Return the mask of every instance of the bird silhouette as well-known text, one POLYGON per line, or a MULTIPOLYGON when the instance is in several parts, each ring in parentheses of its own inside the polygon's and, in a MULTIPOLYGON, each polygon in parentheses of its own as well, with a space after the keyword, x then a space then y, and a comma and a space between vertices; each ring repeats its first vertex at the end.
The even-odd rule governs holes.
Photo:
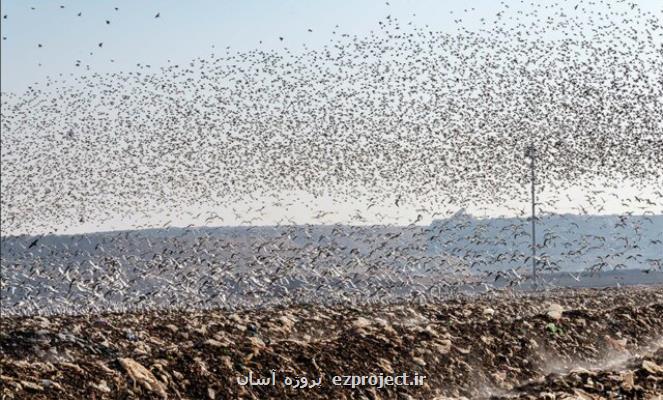
MULTIPOLYGON (((250 307, 292 303, 387 302, 410 298, 441 299, 469 288, 478 291, 527 288, 532 264, 541 272, 573 285, 591 278, 589 273, 637 268, 654 275, 661 270, 661 224, 663 164, 663 115, 660 111, 663 27, 659 16, 630 5, 598 0, 594 3, 568 4, 501 5, 473 26, 471 9, 455 10, 456 24, 451 33, 388 15, 369 33, 345 33, 340 26, 305 28, 329 42, 295 51, 291 44, 314 36, 278 37, 279 50, 263 46, 241 50, 230 48, 176 63, 134 59, 128 71, 96 69, 90 49, 70 60, 78 74, 48 77, 21 93, 2 92, 2 278, 3 312, 20 313, 160 308, 250 307), (534 218, 530 218, 531 184, 535 182, 534 218), (90 226, 109 231, 79 234, 90 226), (537 150, 528 157, 524 153, 531 144, 537 150)), ((106 52, 114 46, 108 37, 92 39, 106 52)))

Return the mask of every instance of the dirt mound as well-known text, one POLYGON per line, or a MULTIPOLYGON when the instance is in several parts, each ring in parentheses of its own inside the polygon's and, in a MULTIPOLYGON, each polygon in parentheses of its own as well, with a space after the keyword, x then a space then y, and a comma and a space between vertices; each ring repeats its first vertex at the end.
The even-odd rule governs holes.
POLYGON ((642 357, 633 358, 619 368, 603 369, 592 369, 576 368, 565 374, 552 374, 519 387, 514 393, 504 396, 494 396, 492 399, 571 399, 591 400, 608 398, 629 399, 663 398, 663 348, 660 348, 652 354, 642 357))
POLYGON ((218 310, 189 312, 155 311, 143 313, 71 316, 4 318, 0 336, 3 398, 66 399, 166 398, 179 399, 285 398, 356 399, 510 398, 561 398, 566 395, 606 396, 618 388, 626 398, 645 398, 660 391, 661 352, 652 349, 663 330, 663 287, 596 290, 561 290, 527 296, 507 294, 459 298, 440 304, 418 304, 414 302, 388 305, 320 307, 302 306, 231 313, 218 310))

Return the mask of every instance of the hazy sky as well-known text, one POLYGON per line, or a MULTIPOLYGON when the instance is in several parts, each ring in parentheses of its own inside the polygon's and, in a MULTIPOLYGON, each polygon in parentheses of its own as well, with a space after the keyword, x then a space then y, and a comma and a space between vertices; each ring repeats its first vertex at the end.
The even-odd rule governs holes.
MULTIPOLYGON (((492 18, 501 7, 498 0, 420 0, 358 1, 354 0, 308 1, 207 0, 191 2, 170 0, 156 1, 14 1, 1 2, 2 16, 1 67, 2 91, 20 93, 35 82, 44 82, 47 75, 52 77, 122 71, 135 71, 138 63, 155 69, 172 64, 185 63, 194 58, 225 54, 227 46, 231 52, 260 48, 275 49, 320 48, 344 34, 363 36, 378 30, 378 23, 388 15, 398 18, 402 23, 412 22, 419 27, 429 25, 431 30, 455 32, 458 25, 453 21, 462 18, 462 26, 470 30, 480 27, 479 18, 492 18)), ((291 217, 298 223, 311 222, 320 211, 329 210, 336 212, 320 222, 358 222, 350 205, 336 205, 324 199, 309 201, 310 210, 299 207, 268 210, 269 218, 254 222, 270 224, 291 217)), ((162 214, 157 221, 153 218, 110 221, 101 226, 88 221, 69 231, 120 229, 143 224, 159 226, 170 221, 175 225, 199 222, 162 214)), ((393 219, 388 221, 381 217, 367 214, 367 223, 390 222, 405 224, 414 221, 419 213, 415 207, 393 208, 377 210, 393 219)), ((645 10, 662 15, 663 0, 631 1, 645 10)), ((234 225, 252 217, 235 218, 227 209, 224 224, 234 225)), ((603 213, 623 212, 617 201, 612 199, 603 213)), ((578 212, 578 202, 570 201, 557 212, 578 212)), ((582 202, 583 190, 570 191, 569 196, 582 202)), ((579 0, 559 0, 571 10, 579 0)), ((248 203, 237 207, 239 212, 258 205, 248 203)), ((628 196, 637 194, 627 187, 620 190, 628 196)), ((482 205, 477 205, 471 212, 482 215, 482 205)), ((509 214, 507 210, 491 210, 490 214, 509 214)), ((452 204, 438 219, 455 210, 452 204)), ((517 5, 523 2, 506 0, 507 4, 517 5)), ((519 7, 526 11, 530 0, 519 7)), ((419 223, 428 223, 431 219, 427 218, 419 223)), ((652 196, 650 191, 645 191, 645 196, 652 196)), ((550 1, 537 1, 544 5, 550 1)))
MULTIPOLYGON (((320 47, 334 38, 332 32, 363 35, 377 29, 379 21, 390 15, 404 22, 412 21, 419 26, 428 24, 432 29, 453 32, 456 28, 455 19, 463 18, 462 25, 471 30, 480 26, 478 19, 494 17, 500 5, 497 0, 475 0, 471 1, 407 0, 371 1, 341 0, 328 1, 204 0, 192 2, 177 0, 149 1, 23 1, 13 0, 2 2, 2 35, 7 40, 2 40, 2 91, 21 92, 29 84, 43 80, 47 76, 133 70, 137 63, 149 64, 154 68, 177 62, 185 62, 195 57, 206 56, 213 52, 222 55, 228 45, 233 50, 247 50, 261 47, 266 49, 288 47, 295 50, 305 44, 310 48, 320 47), (80 67, 75 66, 77 59, 82 63, 80 67)), ((663 1, 657 0, 634 1, 644 10, 661 12, 663 1)), ((561 0, 572 9, 579 0, 561 0)), ((519 7, 527 10, 529 0, 519 7)), ((522 3, 518 0, 506 2, 515 5, 522 3)))
MULTIPOLYGON (((388 7, 384 1, 236 1, 214 0, 187 2, 169 0, 163 1, 61 1, 40 2, 2 1, 2 14, 9 16, 2 21, 2 35, 8 38, 2 41, 2 71, 3 91, 21 91, 29 84, 50 75, 84 73, 87 64, 93 72, 127 71, 134 69, 137 63, 150 64, 154 67, 167 65, 169 58, 174 63, 213 53, 222 54, 228 45, 234 50, 247 50, 262 46, 262 48, 300 47, 304 44, 313 47, 321 46, 330 40, 335 29, 340 33, 366 33, 377 28, 378 21, 389 14, 428 23, 434 23, 439 28, 452 25, 453 15, 448 12, 461 6, 467 2, 412 1, 397 1, 388 7), (76 60, 81 60, 81 67, 75 67, 76 60), (103 49, 97 46, 103 41, 103 49), (153 18, 159 12, 161 17, 153 18)), ((480 0, 476 6, 485 13, 491 10, 493 1, 480 0)))

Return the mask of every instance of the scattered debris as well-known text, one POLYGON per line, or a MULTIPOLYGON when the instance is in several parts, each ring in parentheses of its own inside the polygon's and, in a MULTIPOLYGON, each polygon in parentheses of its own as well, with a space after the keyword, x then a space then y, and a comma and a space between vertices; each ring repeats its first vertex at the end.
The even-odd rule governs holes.
POLYGON ((3 318, 3 328, 0 332, 0 396, 7 399, 164 398, 228 399, 233 398, 304 398, 323 399, 376 398, 375 393, 383 398, 476 399, 561 399, 644 398, 663 391, 663 352, 659 335, 663 330, 663 287, 563 290, 532 294, 494 294, 450 299, 440 304, 406 302, 388 305, 336 306, 308 305, 229 312, 220 310, 174 311, 95 315, 3 318), (418 373, 427 377, 424 385, 377 388, 366 386, 351 388, 330 384, 334 375, 368 375, 376 372, 386 374, 418 373), (272 371, 282 383, 284 376, 322 378, 320 387, 296 392, 282 385, 240 386, 236 379, 251 372, 256 376, 269 377, 272 371), (54 359, 54 353, 67 361, 54 359))

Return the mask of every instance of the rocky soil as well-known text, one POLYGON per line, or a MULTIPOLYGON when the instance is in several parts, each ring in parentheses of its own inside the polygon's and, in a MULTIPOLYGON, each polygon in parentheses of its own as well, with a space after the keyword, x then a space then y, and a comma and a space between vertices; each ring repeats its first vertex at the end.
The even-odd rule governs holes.
POLYGON ((527 295, 505 293, 475 297, 459 297, 438 305, 412 302, 388 305, 319 307, 314 305, 240 312, 214 311, 153 311, 142 313, 68 316, 3 318, 0 336, 0 398, 5 399, 247 399, 440 399, 455 398, 514 399, 649 399, 661 398, 663 387, 663 287, 563 290, 527 295), (418 374, 427 376, 422 385, 375 387, 368 384, 352 387, 333 384, 335 375, 380 375, 418 374), (249 375, 269 377, 274 370, 274 384, 241 385, 238 379, 249 375), (284 382, 302 381, 302 377, 321 384, 304 388, 284 382))

